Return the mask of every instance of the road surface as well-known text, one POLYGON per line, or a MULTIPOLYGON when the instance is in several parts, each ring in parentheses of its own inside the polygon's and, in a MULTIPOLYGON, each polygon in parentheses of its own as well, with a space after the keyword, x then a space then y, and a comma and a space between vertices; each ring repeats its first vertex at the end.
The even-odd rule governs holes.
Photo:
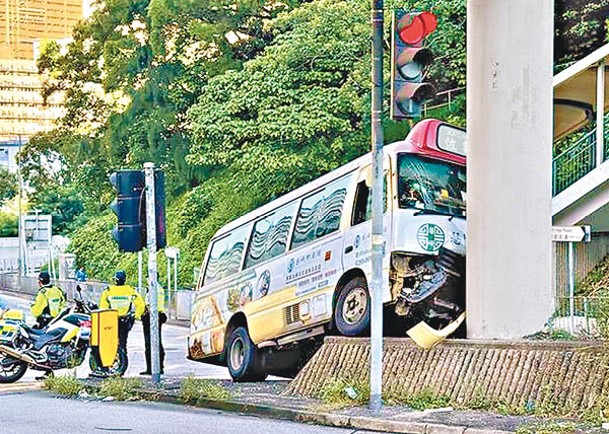
POLYGON ((278 420, 264 419, 238 414, 230 414, 212 410, 162 403, 140 402, 104 402, 97 400, 71 399, 60 399, 43 392, 32 392, 25 394, 0 394, 1 427, 12 434, 101 433, 117 432, 154 434, 211 433, 217 434, 242 433, 271 434, 287 433, 294 434, 344 434, 356 432, 362 434, 366 431, 310 425, 278 420))

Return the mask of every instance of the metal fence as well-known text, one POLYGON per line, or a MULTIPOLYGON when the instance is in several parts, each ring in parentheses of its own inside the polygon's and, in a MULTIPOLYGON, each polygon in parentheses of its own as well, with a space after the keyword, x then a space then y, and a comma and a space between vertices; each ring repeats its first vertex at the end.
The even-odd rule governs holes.
POLYGON ((554 314, 548 323, 548 326, 551 331, 564 331, 579 338, 602 339, 607 331, 607 324, 609 317, 609 297, 587 296, 577 296, 572 298, 568 297, 557 297, 554 314))
MULTIPOLYGON (((594 268, 598 264, 609 254, 609 233, 592 233, 591 243, 575 243, 575 270, 576 292, 578 287, 577 283, 582 281, 594 268)), ((568 295, 568 277, 567 254, 568 243, 554 243, 554 264, 555 296, 559 297, 568 295)))
MULTIPOLYGON (((86 299, 97 303, 102 292, 109 284, 105 282, 93 281, 81 282, 73 280, 62 280, 58 279, 51 282, 60 287, 66 292, 68 299, 73 299, 76 294, 76 285, 80 286, 83 297, 86 299)), ((180 320, 189 320, 193 291, 185 288, 181 288, 168 295, 168 314, 170 318, 180 320)), ((39 289, 37 277, 25 276, 20 277, 16 274, 0 273, 0 288, 8 291, 35 296, 39 289)))

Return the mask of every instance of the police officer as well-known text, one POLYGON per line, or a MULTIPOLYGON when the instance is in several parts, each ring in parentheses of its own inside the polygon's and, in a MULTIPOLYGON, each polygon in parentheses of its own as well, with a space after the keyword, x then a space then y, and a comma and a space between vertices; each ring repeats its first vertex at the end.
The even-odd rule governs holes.
POLYGON ((127 340, 129 332, 134 323, 134 319, 140 320, 145 308, 144 301, 137 291, 131 286, 126 284, 126 274, 124 270, 119 270, 114 274, 115 285, 111 285, 102 292, 99 305, 100 309, 114 309, 118 311, 119 322, 118 326, 119 340, 119 347, 123 349, 127 354, 127 340), (131 313, 132 306, 134 309, 134 318, 131 313))
MULTIPOLYGON (((158 285, 157 298, 158 315, 159 349, 160 369, 160 373, 164 374, 164 360, 165 354, 162 342, 162 334, 161 332, 162 326, 167 320, 167 316, 165 313, 165 293, 164 288, 160 285, 158 285)), ((148 292, 147 297, 147 305, 146 310, 142 317, 142 321, 145 343, 145 350, 146 370, 140 373, 140 375, 151 375, 151 351, 150 310, 150 295, 148 292)))
POLYGON ((44 271, 38 275, 38 284, 40 288, 34 302, 31 306, 31 313, 37 321, 35 328, 42 329, 54 318, 62 311, 66 303, 66 295, 62 289, 50 283, 50 276, 48 272, 44 271))

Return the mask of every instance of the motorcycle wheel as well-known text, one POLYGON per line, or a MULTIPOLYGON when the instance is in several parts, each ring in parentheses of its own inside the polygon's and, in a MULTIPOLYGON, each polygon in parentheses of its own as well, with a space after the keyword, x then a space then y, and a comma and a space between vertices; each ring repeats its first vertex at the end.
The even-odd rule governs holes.
POLYGON ((23 361, 19 360, 14 360, 13 362, 9 362, 5 364, 5 360, 9 357, 4 354, 0 354, 0 383, 4 384, 9 383, 13 383, 17 381, 23 377, 27 370, 27 363, 23 361))
MULTIPOLYGON (((108 368, 108 376, 123 376, 126 371, 128 367, 128 360, 127 353, 120 347, 117 352, 116 358, 114 363, 112 367, 108 368)), ((100 371, 101 367, 97 363, 94 356, 90 355, 89 360, 89 367, 92 372, 100 371)))

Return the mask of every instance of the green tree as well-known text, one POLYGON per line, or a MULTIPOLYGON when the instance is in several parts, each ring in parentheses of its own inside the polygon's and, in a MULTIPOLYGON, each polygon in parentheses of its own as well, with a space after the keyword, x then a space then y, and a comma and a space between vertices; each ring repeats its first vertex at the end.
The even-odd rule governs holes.
POLYGON ((6 200, 11 199, 16 196, 19 192, 18 178, 15 174, 11 173, 6 169, 4 167, 0 167, 0 204, 6 200))
MULTIPOLYGON (((357 0, 343 1, 319 1, 305 5, 270 22, 267 30, 273 37, 273 43, 257 58, 244 64, 241 71, 232 70, 211 79, 194 107, 189 112, 192 123, 193 145, 186 161, 208 168, 230 170, 235 191, 261 192, 261 200, 267 200, 292 189, 369 150, 370 46, 369 2, 357 0)), ((465 5, 463 0, 448 0, 443 2, 414 1, 409 5, 412 10, 433 8, 441 23, 439 31, 430 38, 431 50, 445 54, 430 71, 438 89, 464 85, 465 63, 464 32, 465 28, 465 5)))
POLYGON ((3 212, 0 212, 0 237, 14 237, 18 236, 18 216, 16 215, 3 212))
POLYGON ((70 228, 70 224, 84 211, 84 207, 80 192, 74 186, 54 186, 54 188, 48 188, 36 193, 35 200, 31 205, 32 209, 39 209, 42 214, 51 214, 54 232, 62 234, 67 233, 70 228))
POLYGON ((119 167, 140 167, 143 162, 152 161, 166 170, 170 191, 181 191, 203 176, 184 161, 190 143, 185 114, 209 78, 230 68, 239 68, 242 61, 252 57, 266 44, 262 32, 262 23, 299 2, 292 0, 283 2, 242 0, 234 1, 203 0, 110 0, 103 3, 90 18, 75 29, 72 41, 64 51, 56 44, 50 44, 39 60, 39 68, 51 76, 43 91, 46 98, 58 91, 66 92, 67 115, 62 119, 62 126, 68 133, 61 152, 72 157, 68 162, 71 168, 89 168, 89 161, 103 165, 105 170, 84 171, 79 182, 99 185, 98 176, 119 167))

